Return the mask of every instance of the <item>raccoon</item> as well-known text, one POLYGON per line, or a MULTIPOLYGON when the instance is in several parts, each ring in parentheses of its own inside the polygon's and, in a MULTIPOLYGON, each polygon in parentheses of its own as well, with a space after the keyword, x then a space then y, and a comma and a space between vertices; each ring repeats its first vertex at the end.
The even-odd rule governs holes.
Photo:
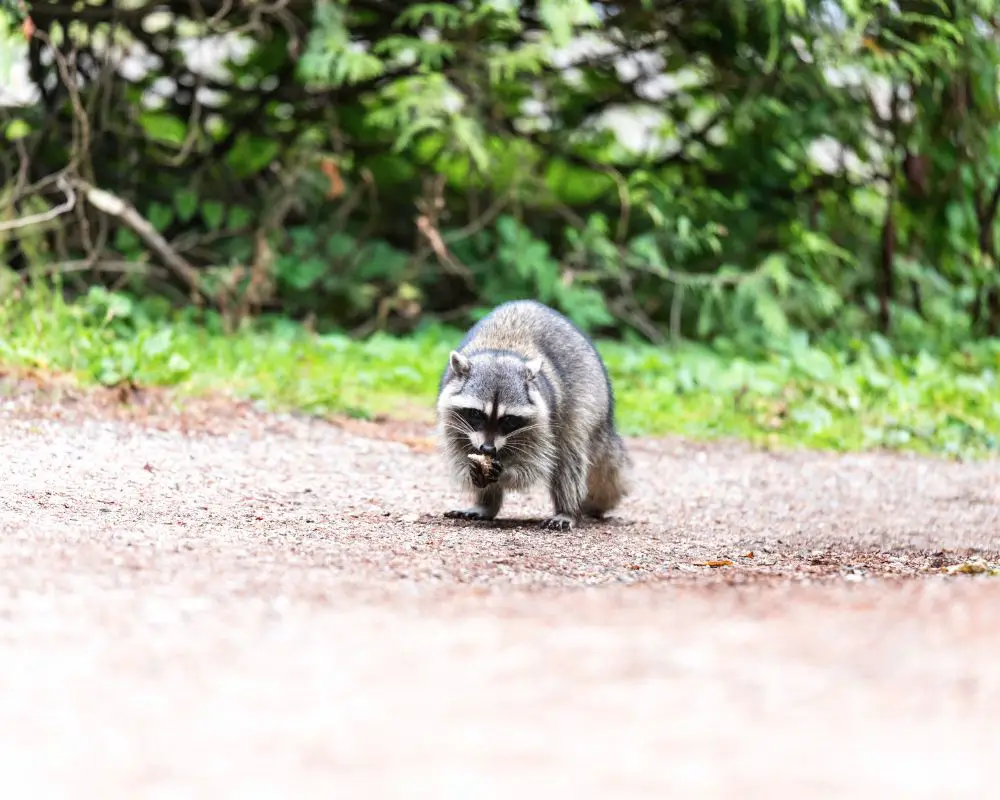
POLYGON ((439 440, 444 455, 459 481, 476 496, 474 507, 446 512, 445 517, 492 521, 499 512, 506 490, 524 490, 539 482, 547 483, 555 512, 542 526, 563 531, 572 528, 584 514, 599 520, 629 493, 625 474, 632 464, 614 423, 614 395, 606 368, 591 341, 561 314, 537 301, 520 300, 502 304, 471 328, 450 358, 441 378, 437 406, 439 440), (485 481, 470 456, 488 455, 499 461, 499 475, 490 482, 485 481))

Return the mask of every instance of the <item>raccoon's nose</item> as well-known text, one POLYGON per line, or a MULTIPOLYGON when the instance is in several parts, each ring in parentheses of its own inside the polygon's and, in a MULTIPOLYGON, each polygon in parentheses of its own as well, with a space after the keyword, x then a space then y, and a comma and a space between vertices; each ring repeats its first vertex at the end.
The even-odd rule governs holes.
POLYGON ((497 449, 494 444, 484 443, 479 448, 479 452, 484 455, 492 457, 496 455, 497 449))

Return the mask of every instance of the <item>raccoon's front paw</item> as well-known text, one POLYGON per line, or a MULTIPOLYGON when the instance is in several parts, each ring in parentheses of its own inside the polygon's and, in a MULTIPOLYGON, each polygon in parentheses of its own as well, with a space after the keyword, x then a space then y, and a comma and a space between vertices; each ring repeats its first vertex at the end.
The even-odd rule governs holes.
POLYGON ((477 489, 484 489, 489 485, 498 481, 503 471, 503 465, 499 460, 493 457, 481 454, 472 454, 468 455, 470 462, 470 480, 477 489))
POLYGON ((489 514, 486 510, 478 506, 465 509, 449 510, 444 513, 444 517, 456 519, 475 520, 488 521, 493 519, 493 516, 489 514))
POLYGON ((568 530, 574 527, 575 521, 571 516, 564 514, 558 514, 542 523, 542 527, 546 529, 557 530, 568 530))

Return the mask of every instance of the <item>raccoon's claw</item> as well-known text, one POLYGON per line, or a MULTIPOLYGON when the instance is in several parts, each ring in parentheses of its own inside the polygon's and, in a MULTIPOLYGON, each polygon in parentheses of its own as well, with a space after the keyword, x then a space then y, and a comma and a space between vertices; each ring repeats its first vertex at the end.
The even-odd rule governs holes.
POLYGON ((473 466, 470 471, 470 479, 474 487, 478 489, 485 489, 490 484, 489 480, 478 467, 473 466))
POLYGON ((575 522, 573 518, 564 514, 558 514, 542 523, 542 527, 546 529, 557 530, 568 530, 574 527, 575 522))
POLYGON ((443 517, 455 519, 478 520, 487 521, 491 520, 492 516, 488 515, 484 510, 478 507, 473 508, 452 510, 446 511, 443 517))

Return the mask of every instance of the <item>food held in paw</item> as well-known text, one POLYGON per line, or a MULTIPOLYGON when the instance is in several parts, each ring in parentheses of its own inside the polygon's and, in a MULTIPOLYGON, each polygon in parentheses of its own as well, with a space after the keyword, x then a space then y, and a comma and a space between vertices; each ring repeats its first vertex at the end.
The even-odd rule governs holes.
POLYGON ((474 484, 481 487, 491 483, 497 482, 503 469, 501 462, 494 457, 488 455, 478 454, 469 454, 468 457, 472 463, 472 477, 474 484))

